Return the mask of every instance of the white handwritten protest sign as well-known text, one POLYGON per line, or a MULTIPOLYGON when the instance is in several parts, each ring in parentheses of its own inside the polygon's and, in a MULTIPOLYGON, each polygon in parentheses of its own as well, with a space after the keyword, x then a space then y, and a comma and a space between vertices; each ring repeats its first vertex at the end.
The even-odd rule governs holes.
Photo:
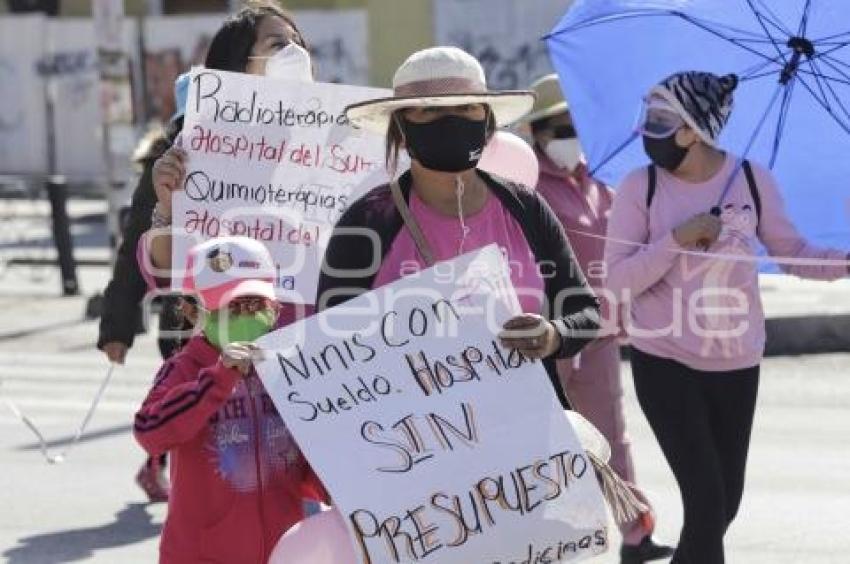
POLYGON ((563 414, 541 363, 501 347, 494 336, 504 321, 520 309, 501 252, 493 245, 386 286, 264 337, 257 342, 268 353, 256 367, 270 396, 344 516, 362 563, 416 562, 449 564, 577 561, 607 550, 607 517, 592 466, 563 414))
MULTIPOLYGON (((352 128, 342 112, 349 103, 389 95, 385 90, 331 84, 291 82, 250 75, 198 69, 193 70, 181 144, 190 153, 184 190, 176 193, 174 201, 174 224, 173 265, 184 265, 188 249, 197 242, 219 236, 244 235, 266 243, 278 267, 277 286, 279 297, 295 303, 313 304, 322 256, 332 228, 348 205, 370 188, 387 181, 382 138, 352 128)), ((174 288, 179 288, 183 280, 179 273, 173 277, 174 288)))

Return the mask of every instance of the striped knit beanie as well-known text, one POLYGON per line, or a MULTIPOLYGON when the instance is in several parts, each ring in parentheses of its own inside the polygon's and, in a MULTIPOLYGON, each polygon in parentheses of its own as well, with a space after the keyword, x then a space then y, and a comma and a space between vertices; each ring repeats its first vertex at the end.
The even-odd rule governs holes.
POLYGON ((689 71, 672 74, 650 90, 650 96, 662 97, 704 141, 710 145, 716 145, 718 136, 727 122, 733 108, 733 93, 738 83, 737 75, 731 74, 720 77, 709 72, 689 71))

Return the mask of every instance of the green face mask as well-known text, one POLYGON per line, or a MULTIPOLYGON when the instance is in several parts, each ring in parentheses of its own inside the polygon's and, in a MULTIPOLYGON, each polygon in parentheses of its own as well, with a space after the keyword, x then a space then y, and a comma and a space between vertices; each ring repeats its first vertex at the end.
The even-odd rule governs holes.
POLYGON ((208 312, 203 332, 209 342, 220 349, 233 342, 251 342, 268 333, 273 329, 277 316, 275 310, 267 309, 252 313, 233 315, 228 315, 219 311, 208 312))

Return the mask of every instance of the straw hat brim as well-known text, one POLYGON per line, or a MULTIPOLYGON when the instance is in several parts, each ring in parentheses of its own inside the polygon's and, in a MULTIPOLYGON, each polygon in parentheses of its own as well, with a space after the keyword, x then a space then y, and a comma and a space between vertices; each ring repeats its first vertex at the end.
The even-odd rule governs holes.
POLYGON ((387 132, 391 114, 397 110, 406 108, 452 106, 481 103, 489 105, 492 110, 498 126, 508 125, 518 120, 530 111, 533 106, 535 95, 530 91, 502 91, 487 93, 442 94, 431 96, 390 97, 366 101, 351 105, 345 109, 345 113, 350 122, 356 127, 382 134, 387 132))
POLYGON ((531 123, 561 114, 569 110, 569 105, 565 100, 554 104, 546 108, 541 109, 525 115, 518 121, 521 123, 531 123))

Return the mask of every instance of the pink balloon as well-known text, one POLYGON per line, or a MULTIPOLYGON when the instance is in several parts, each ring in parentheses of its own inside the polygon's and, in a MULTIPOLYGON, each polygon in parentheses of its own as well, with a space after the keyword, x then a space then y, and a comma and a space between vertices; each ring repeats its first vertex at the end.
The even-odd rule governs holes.
POLYGON ((316 514, 300 522, 287 531, 281 538, 271 554, 268 564, 359 564, 358 560, 342 515, 336 508, 316 514))
POLYGON ((537 158, 532 148, 520 137, 507 131, 499 130, 485 147, 477 168, 502 177, 534 189, 538 183, 539 167, 537 158))

